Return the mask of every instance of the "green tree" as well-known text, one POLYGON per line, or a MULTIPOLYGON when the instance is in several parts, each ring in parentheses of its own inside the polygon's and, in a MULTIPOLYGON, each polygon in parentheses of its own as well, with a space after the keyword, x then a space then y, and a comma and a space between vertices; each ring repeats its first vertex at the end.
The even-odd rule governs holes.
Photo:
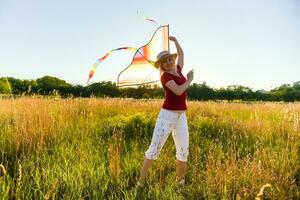
POLYGON ((6 78, 6 80, 3 78, 1 78, 0 81, 0 94, 11 94, 12 90, 11 92, 11 88, 10 84, 6 78))
POLYGON ((41 94, 45 94, 49 95, 50 94, 54 91, 58 91, 61 93, 65 94, 71 91, 71 89, 72 85, 63 80, 61 80, 55 77, 47 76, 45 76, 36 80, 37 85, 36 88, 36 92, 41 94))
POLYGON ((22 80, 11 77, 9 77, 6 79, 10 82, 12 93, 15 94, 21 94, 23 91, 23 85, 22 80))
POLYGON ((216 93, 213 89, 208 86, 207 86, 205 82, 201 83, 203 84, 198 84, 194 83, 193 85, 189 86, 188 91, 187 89, 188 97, 191 100, 212 100, 216 98, 216 93))
POLYGON ((299 85, 299 82, 297 82, 292 86, 289 84, 284 84, 279 87, 276 88, 270 91, 271 99, 277 101, 283 101, 292 102, 300 99, 299 95, 300 97, 300 90, 298 89, 299 85))
POLYGON ((217 90, 216 95, 217 99, 224 100, 231 100, 235 99, 235 94, 233 90, 225 89, 226 88, 221 88, 217 90))
POLYGON ((298 90, 300 90, 300 81, 295 82, 293 83, 293 87, 298 90))
POLYGON ((94 83, 90 85, 86 87, 88 87, 88 92, 90 95, 94 95, 98 97, 118 97, 120 94, 119 88, 117 87, 115 83, 113 83, 110 81, 107 82, 103 81, 104 82, 94 83))

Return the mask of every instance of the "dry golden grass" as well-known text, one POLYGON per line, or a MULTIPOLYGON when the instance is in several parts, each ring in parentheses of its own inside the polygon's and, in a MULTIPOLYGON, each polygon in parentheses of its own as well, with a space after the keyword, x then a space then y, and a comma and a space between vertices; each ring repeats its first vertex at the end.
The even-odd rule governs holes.
MULTIPOLYGON (((135 195, 134 188, 145 152, 149 145, 156 118, 163 100, 103 99, 70 99, 26 97, 15 99, 0 99, 0 164, 0 173, 2 180, 0 184, 0 195, 21 199, 52 198, 125 199, 133 199, 135 195), (7 172, 5 166, 10 166, 7 172)), ((153 164, 148 177, 149 188, 145 198, 164 199, 184 198, 189 199, 252 199, 256 198, 285 199, 295 199, 300 198, 299 189, 300 167, 300 129, 299 125, 300 103, 239 103, 217 102, 188 102, 188 109, 187 114, 190 133, 190 154, 188 166, 186 193, 174 197, 175 163, 175 149, 171 137, 166 143, 158 160, 153 164), (273 186, 267 188, 266 183, 273 186)))

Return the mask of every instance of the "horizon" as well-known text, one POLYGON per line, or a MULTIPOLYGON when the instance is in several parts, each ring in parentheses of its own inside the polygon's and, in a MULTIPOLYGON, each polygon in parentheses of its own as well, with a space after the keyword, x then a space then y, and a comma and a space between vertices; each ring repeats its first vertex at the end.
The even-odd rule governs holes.
MULTIPOLYGON (((0 34, 0 56, 0 77, 11 77, 22 79, 33 80, 47 75, 56 77, 74 85, 79 84, 85 86, 86 80, 94 62, 112 49, 124 46, 139 47, 147 43, 157 27, 152 23, 144 20, 138 15, 137 11, 144 16, 152 18, 162 24, 170 24, 170 34, 177 38, 185 53, 185 66, 183 70, 184 76, 192 67, 195 72, 193 83, 204 83, 213 88, 225 88, 231 85, 240 85, 256 90, 264 90, 269 91, 284 84, 292 84, 299 81, 300 67, 300 20, 300 2, 295 0, 253 1, 200 1, 167 1, 135 2, 131 4, 123 1, 111 1, 104 4, 98 1, 81 2, 63 1, 48 1, 42 2, 34 0, 24 2, 14 1, 0 1, 0 24, 3 29, 0 34)), ((115 52, 100 64, 91 82, 111 81, 116 83, 116 73, 127 66, 131 61, 133 53, 121 51, 115 52)), ((171 42, 171 52, 175 52, 174 46, 171 42)))
MULTIPOLYGON (((299 83, 300 81, 298 81, 291 83, 284 83, 269 90, 263 89, 256 89, 249 87, 246 85, 229 85, 225 87, 214 87, 210 85, 208 85, 205 81, 201 83, 197 83, 193 81, 191 85, 191 87, 194 83, 200 85, 204 84, 205 85, 215 90, 223 89, 221 88, 227 89, 232 86, 242 86, 250 89, 253 91, 261 91, 270 92, 270 91, 278 88, 283 85, 290 85, 292 88, 294 83, 299 83)), ((85 87, 86 87, 92 84, 104 82, 111 82, 112 84, 116 84, 116 82, 112 81, 104 81, 92 82, 88 84, 84 85, 80 84, 74 84, 67 81, 58 77, 51 76, 47 75, 34 79, 19 79, 22 80, 26 80, 31 81, 46 77, 51 77, 56 78, 60 80, 64 81, 68 84, 70 84, 73 86, 79 85, 85 87)), ((121 88, 126 88, 131 87, 136 88, 142 86, 152 86, 156 85, 160 87, 162 87, 161 83, 158 82, 156 83, 140 85, 122 86, 116 87, 123 89, 121 88)), ((12 78, 18 79, 20 78, 12 77, 0 77, 0 79, 3 78, 7 79, 12 78)))

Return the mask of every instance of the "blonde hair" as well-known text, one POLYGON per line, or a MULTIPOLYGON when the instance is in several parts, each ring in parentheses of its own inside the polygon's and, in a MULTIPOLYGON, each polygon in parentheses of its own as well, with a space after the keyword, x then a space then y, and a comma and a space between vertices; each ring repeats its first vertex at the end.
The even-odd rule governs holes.
POLYGON ((161 77, 164 71, 160 68, 162 67, 159 67, 159 69, 160 77, 161 77))

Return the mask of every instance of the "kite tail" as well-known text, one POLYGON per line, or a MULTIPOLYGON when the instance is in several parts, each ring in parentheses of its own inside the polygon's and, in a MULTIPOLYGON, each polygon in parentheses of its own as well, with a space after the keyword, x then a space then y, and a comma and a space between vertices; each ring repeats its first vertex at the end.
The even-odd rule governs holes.
POLYGON ((137 50, 137 48, 131 47, 122 47, 118 48, 111 50, 102 57, 99 59, 94 63, 92 68, 89 74, 88 81, 87 79, 87 84, 89 84, 89 82, 92 78, 94 75, 99 64, 105 60, 113 51, 124 50, 133 51, 133 52, 137 50))
POLYGON ((149 21, 157 25, 158 25, 157 21, 152 18, 148 17, 146 17, 139 13, 141 12, 137 11, 137 14, 144 20, 149 21))

